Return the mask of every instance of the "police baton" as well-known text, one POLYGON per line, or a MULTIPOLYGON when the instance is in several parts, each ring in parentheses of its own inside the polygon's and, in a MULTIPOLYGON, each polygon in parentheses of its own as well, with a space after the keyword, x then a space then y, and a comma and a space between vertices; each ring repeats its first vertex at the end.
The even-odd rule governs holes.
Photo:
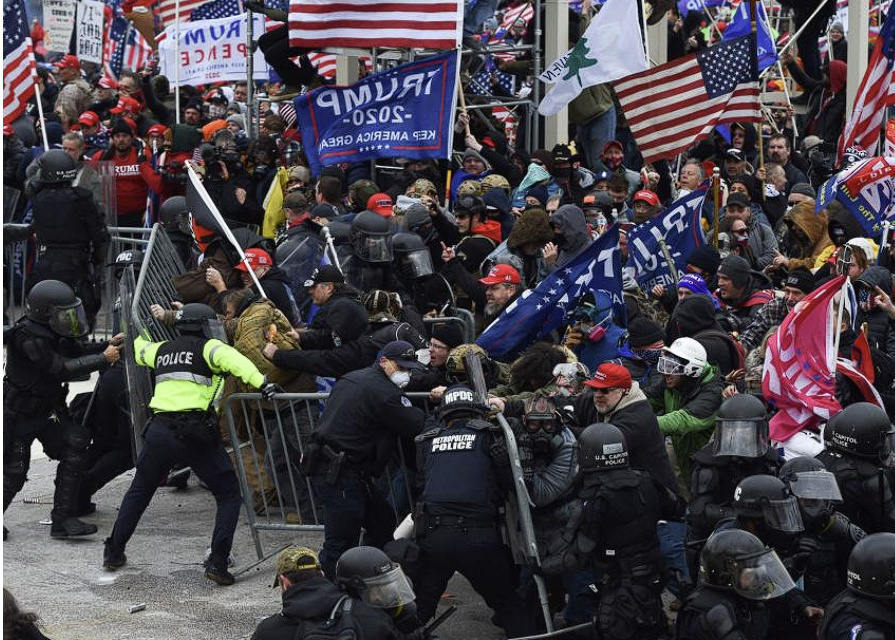
POLYGON ((424 629, 424 637, 429 638, 435 630, 438 627, 450 617, 457 609, 457 605, 451 605, 446 611, 426 625, 424 629))

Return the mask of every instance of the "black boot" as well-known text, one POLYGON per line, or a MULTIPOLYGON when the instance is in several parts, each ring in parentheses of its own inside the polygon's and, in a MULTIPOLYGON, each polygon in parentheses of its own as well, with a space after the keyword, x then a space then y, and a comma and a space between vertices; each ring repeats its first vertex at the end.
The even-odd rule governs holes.
POLYGON ((124 552, 115 548, 112 544, 111 538, 107 538, 104 543, 104 553, 103 566, 105 570, 114 571, 122 567, 128 562, 124 552))
POLYGON ((230 586, 234 584, 235 580, 234 576, 230 573, 226 567, 210 560, 206 564, 205 577, 210 580, 222 586, 230 586))
POLYGON ((56 516, 54 511, 50 535, 54 538, 64 538, 91 535, 96 533, 99 528, 95 525, 86 523, 75 517, 60 517, 56 516))

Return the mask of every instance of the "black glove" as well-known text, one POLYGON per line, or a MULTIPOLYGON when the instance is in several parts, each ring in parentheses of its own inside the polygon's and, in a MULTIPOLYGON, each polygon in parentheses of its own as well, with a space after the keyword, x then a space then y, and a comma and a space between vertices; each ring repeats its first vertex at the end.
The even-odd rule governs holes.
POLYGON ((490 456, 496 467, 510 467, 510 459, 509 454, 505 440, 502 437, 494 440, 489 449, 490 456))
POLYGON ((516 442, 521 466, 523 471, 523 475, 526 481, 530 481, 533 475, 533 468, 534 448, 532 440, 528 434, 523 432, 516 436, 516 442))
POLYGON ((266 402, 272 400, 275 394, 280 394, 285 393, 284 389, 277 383, 265 382, 260 389, 262 397, 266 402))

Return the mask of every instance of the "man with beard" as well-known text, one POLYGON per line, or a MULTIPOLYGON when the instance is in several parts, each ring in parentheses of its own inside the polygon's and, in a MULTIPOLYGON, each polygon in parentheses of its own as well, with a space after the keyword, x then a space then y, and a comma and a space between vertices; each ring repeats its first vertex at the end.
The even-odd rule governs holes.
POLYGON ((111 129, 112 143, 107 150, 98 152, 91 158, 95 161, 112 161, 115 167, 117 226, 126 227, 142 227, 149 187, 143 175, 143 171, 151 171, 145 150, 139 149, 134 143, 134 131, 125 119, 119 119, 111 129))
MULTIPOLYGON (((770 136, 768 143, 768 156, 771 161, 781 165, 786 175, 787 185, 790 186, 800 183, 807 183, 808 180, 805 174, 791 162, 791 157, 792 153, 789 138, 785 135, 781 133, 770 136)), ((787 189, 786 194, 790 193, 787 189)))
POLYGON ((640 190, 634 194, 632 205, 633 215, 633 223, 638 224, 646 222, 656 216, 661 210, 661 204, 658 195, 652 191, 648 190, 640 190))
POLYGON ((718 270, 718 288, 716 294, 726 315, 718 319, 728 326, 728 330, 740 330, 749 325, 758 314, 763 306, 772 300, 774 296, 769 278, 762 273, 751 270, 749 264, 744 258, 729 254, 722 262, 718 270))
POLYGON ((486 324, 497 318, 503 311, 522 291, 521 277, 516 269, 509 265, 503 264, 498 264, 491 269, 486 277, 480 279, 479 282, 486 287, 484 293, 486 301, 484 308, 484 312, 486 324))

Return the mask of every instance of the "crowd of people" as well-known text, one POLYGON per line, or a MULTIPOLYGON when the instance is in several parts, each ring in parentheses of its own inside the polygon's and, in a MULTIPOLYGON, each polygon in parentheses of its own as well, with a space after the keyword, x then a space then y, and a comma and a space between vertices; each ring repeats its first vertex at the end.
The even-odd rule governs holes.
MULTIPOLYGON (((424 637, 451 575, 460 571, 494 612, 493 622, 512 638, 543 632, 538 583, 546 583, 547 606, 561 627, 587 623, 577 637, 710 639, 895 638, 895 407, 895 244, 888 235, 869 237, 851 212, 836 202, 817 208, 818 187, 834 173, 867 154, 851 148, 840 167, 831 160, 845 117, 843 27, 834 23, 831 56, 819 52, 815 28, 784 61, 809 106, 793 134, 793 113, 784 109, 761 125, 735 124, 698 143, 676 162, 644 164, 610 85, 588 87, 571 103, 569 139, 548 149, 481 110, 457 112, 452 160, 394 158, 373 174, 369 162, 328 166, 313 176, 286 95, 324 83, 304 53, 280 46, 276 29, 258 43, 285 82, 258 87, 258 127, 248 126, 247 83, 181 88, 178 115, 169 81, 150 66, 110 79, 65 53, 39 69, 44 120, 33 110, 4 128, 4 186, 19 191, 6 238, 30 242, 25 315, 4 335, 4 512, 25 484, 35 438, 58 463, 51 532, 55 539, 95 534, 93 494, 134 465, 137 471, 104 547, 103 567, 112 572, 126 565, 125 548, 160 482, 171 471, 187 465, 214 494, 218 510, 205 576, 220 586, 235 583, 227 563, 241 507, 239 487, 215 409, 232 392, 261 390, 267 476, 299 489, 278 498, 285 523, 319 521, 325 534, 322 550, 292 546, 279 556, 276 583, 283 589, 283 612, 258 626, 254 639, 303 636, 318 625, 358 626, 366 637, 424 637), (761 378, 769 339, 803 299, 838 275, 852 282, 857 304, 828 319, 842 359, 871 359, 873 389, 835 371, 835 399, 843 411, 785 442, 772 440, 761 378), (173 279, 174 299, 151 299, 153 319, 179 336, 166 342, 139 325, 132 358, 155 376, 140 456, 134 463, 123 332, 99 343, 82 340, 116 305, 102 296, 104 280, 146 267, 142 251, 126 250, 109 266, 110 226, 121 235, 156 224, 169 237, 183 271, 173 279), (618 230, 624 312, 605 290, 590 291, 567 314, 561 327, 499 357, 475 343, 484 330, 611 230, 618 230), (671 284, 641 287, 628 254, 627 236, 710 178, 720 168, 720 210, 707 195, 700 216, 703 237, 671 284), (505 502, 516 500, 518 463, 528 495, 539 557, 537 567, 506 538, 505 502), (67 404, 67 384, 99 370, 99 380, 90 403, 67 404), (189 164, 232 233, 187 195, 189 164), (281 394, 316 392, 321 377, 335 380, 323 409, 281 394), (516 447, 506 441, 496 415, 507 419, 516 447), (392 539, 405 515, 411 532, 392 539)), ((465 31, 464 82, 477 73, 503 17, 521 3, 478 0, 465 31)), ((681 18, 668 12, 669 58, 706 46, 716 35, 700 11, 681 18)), ((530 48, 495 67, 530 81, 530 48)), ((531 23, 519 18, 502 38, 537 46, 531 23)), ((590 7, 573 13, 572 44, 586 25, 590 7)), ((251 8, 282 20, 276 11, 257 3, 251 8)))

